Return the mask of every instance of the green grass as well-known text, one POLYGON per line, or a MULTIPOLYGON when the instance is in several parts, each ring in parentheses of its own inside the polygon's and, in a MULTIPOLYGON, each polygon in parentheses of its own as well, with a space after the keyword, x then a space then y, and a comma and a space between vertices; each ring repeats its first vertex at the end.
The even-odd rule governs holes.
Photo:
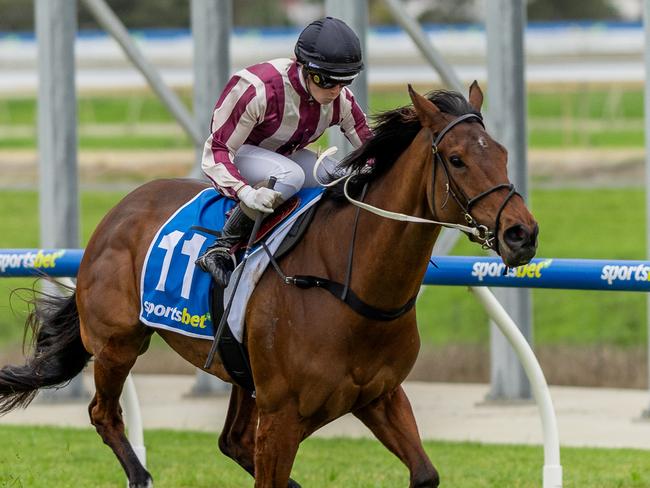
POLYGON ((529 147, 537 149, 546 148, 559 148, 563 147, 570 148, 601 148, 605 147, 618 148, 643 147, 644 142, 643 121, 640 119, 637 130, 602 130, 590 132, 585 132, 578 129, 573 129, 568 131, 560 130, 539 130, 529 131, 529 147))
MULTIPOLYGON (((541 226, 539 257, 578 258, 644 259, 645 249, 643 225, 645 203, 643 190, 639 188, 599 189, 536 189, 531 196, 532 208, 541 226)), ((541 345, 583 345, 610 344, 620 346, 643 346, 646 340, 646 295, 642 293, 551 290, 533 290, 535 343, 541 345)), ((487 316, 478 303, 463 287, 427 287, 418 302, 417 311, 423 343, 433 345, 458 344, 487 344, 489 330, 486 326, 487 316)), ((3 231, 0 235, 0 248, 38 247, 38 208, 36 191, 16 191, 0 192, 0 219, 3 223, 3 231)), ((122 192, 81 192, 81 228, 83 245, 102 217, 122 196, 122 192)), ((32 279, 6 279, 0 281, 0 343, 19 342, 22 336, 22 318, 13 316, 9 308, 9 290, 19 286, 31 286, 32 279)), ((455 250, 458 255, 480 255, 478 247, 462 238, 455 250)), ((12 302, 18 311, 23 310, 20 301, 12 302)))
MULTIPOLYGON (((547 89, 531 88, 527 99, 528 113, 529 144, 531 148, 615 147, 642 147, 644 143, 643 124, 643 92, 641 88, 614 86, 608 87, 595 87, 582 86, 547 89)), ((151 92, 144 91, 131 95, 122 94, 104 95, 81 95, 78 99, 78 118, 80 127, 97 126, 104 124, 121 125, 126 128, 133 127, 146 128, 147 124, 175 124, 174 120, 162 103, 151 92)), ((36 100, 32 98, 0 98, 0 149, 35 148, 36 100), (13 135, 8 131, 2 136, 2 127, 22 127, 27 129, 27 134, 13 135)), ((79 144, 81 148, 88 149, 110 148, 115 149, 192 147, 190 139, 184 134, 157 135, 154 127, 150 135, 132 135, 126 130, 125 135, 116 138, 108 130, 105 137, 80 135, 79 144)), ((404 105, 409 103, 406 89, 392 91, 370 91, 370 114, 404 105)), ((179 94, 186 106, 191 107, 191 95, 184 90, 179 94)))
MULTIPOLYGON (((125 477, 112 453, 92 430, 3 426, 0 430, 2 453, 0 457, 0 487, 59 488, 74 486, 92 486, 97 488, 124 487, 125 477)), ((304 486, 364 488, 408 486, 408 470, 376 440, 320 439, 312 438, 302 443, 291 476, 304 486)), ((442 486, 458 488, 524 488, 541 486, 542 447, 493 445, 474 443, 430 442, 424 442, 427 453, 441 474, 442 486)), ((215 434, 154 430, 145 432, 148 466, 158 488, 197 488, 217 486, 228 488, 253 487, 253 480, 232 461, 217 453, 215 434)), ((650 472, 647 468, 648 451, 628 449, 587 449, 565 448, 561 451, 565 488, 640 488, 650 486, 650 472)))

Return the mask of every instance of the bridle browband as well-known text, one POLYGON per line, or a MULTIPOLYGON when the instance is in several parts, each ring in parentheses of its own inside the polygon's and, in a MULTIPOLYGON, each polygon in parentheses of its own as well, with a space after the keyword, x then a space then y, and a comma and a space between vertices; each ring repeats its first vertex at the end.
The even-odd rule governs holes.
POLYGON ((432 166, 432 182, 435 189, 435 181, 436 161, 439 161, 445 173, 447 180, 446 188, 447 194, 451 196, 463 212, 466 221, 469 227, 479 231, 473 233, 484 249, 492 249, 499 254, 498 233, 501 215, 506 205, 515 194, 519 195, 512 183, 504 183, 498 184, 486 190, 471 198, 467 197, 462 190, 451 176, 447 161, 440 153, 439 146, 444 136, 454 127, 463 121, 476 120, 485 128, 482 117, 474 113, 469 113, 460 116, 453 120, 442 129, 432 144, 434 159, 432 166), (499 207, 495 219, 495 226, 494 231, 490 231, 488 227, 479 223, 471 214, 472 207, 483 198, 503 188, 508 189, 508 194, 499 207), (460 193, 465 201, 464 205, 456 192, 460 193))

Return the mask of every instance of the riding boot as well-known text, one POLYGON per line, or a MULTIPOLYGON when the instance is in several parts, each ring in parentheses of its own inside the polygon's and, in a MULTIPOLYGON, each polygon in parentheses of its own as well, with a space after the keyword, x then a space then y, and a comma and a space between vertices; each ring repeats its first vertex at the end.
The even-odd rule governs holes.
POLYGON ((234 268, 233 259, 231 249, 238 243, 250 237, 254 223, 242 210, 240 206, 236 206, 226 222, 221 232, 221 236, 210 246, 206 250, 195 262, 201 269, 211 274, 214 280, 217 285, 226 288, 234 268))

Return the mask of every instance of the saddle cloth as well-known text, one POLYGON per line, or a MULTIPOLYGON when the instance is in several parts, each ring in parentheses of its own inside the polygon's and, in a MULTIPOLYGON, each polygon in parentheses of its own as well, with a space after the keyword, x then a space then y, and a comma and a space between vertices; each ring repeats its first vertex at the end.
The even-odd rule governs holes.
MULTIPOLYGON (((211 276, 196 266, 195 261, 216 238, 216 232, 222 228, 226 219, 225 214, 236 204, 233 200, 222 197, 214 188, 208 188, 200 192, 176 211, 160 228, 150 244, 143 266, 141 277, 140 321, 149 326, 169 330, 188 336, 213 340, 214 328, 221 317, 211 317, 210 301, 212 281, 211 276)), ((236 339, 241 342, 243 337, 245 309, 248 300, 269 262, 268 256, 258 243, 250 255, 236 293, 228 319, 228 323, 236 339)), ((321 198, 323 188, 302 189, 297 195, 298 205, 268 236, 265 241, 271 253, 275 252, 297 218, 321 198)), ((224 307, 230 297, 235 279, 232 279, 224 294, 224 307)), ((241 272, 239 266, 233 274, 241 272)))

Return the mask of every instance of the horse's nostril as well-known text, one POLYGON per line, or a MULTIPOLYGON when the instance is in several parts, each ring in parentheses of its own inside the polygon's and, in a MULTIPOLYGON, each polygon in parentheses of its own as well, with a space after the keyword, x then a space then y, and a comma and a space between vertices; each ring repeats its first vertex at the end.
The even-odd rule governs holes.
POLYGON ((530 239, 530 244, 533 246, 537 246, 537 240, 539 232, 539 228, 538 224, 535 224, 530 239))
POLYGON ((535 230, 532 235, 524 226, 520 225, 516 225, 507 229, 504 233, 504 238, 507 244, 512 248, 518 248, 523 247, 527 245, 534 245, 534 241, 536 238, 537 233, 535 230))

